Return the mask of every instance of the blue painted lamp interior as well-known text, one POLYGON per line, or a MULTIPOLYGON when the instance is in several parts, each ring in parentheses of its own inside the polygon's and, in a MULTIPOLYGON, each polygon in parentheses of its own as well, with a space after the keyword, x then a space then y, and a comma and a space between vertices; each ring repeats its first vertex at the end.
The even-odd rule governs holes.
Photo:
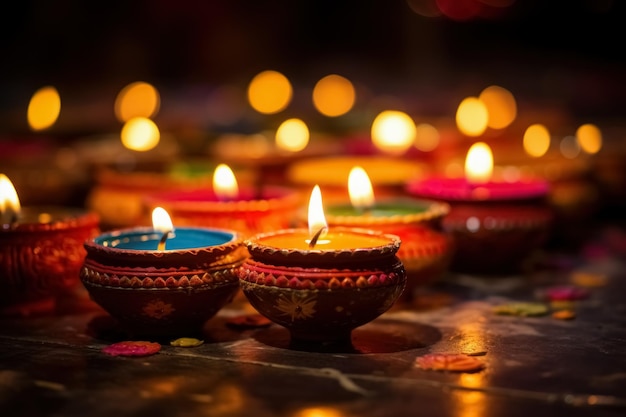
MULTIPOLYGON (((199 248, 224 244, 234 240, 235 234, 224 231, 196 228, 176 228, 169 236, 166 242, 165 250, 179 250, 199 248)), ((151 228, 144 228, 142 229, 134 229, 103 234, 95 238, 95 242, 103 246, 120 249, 150 251, 156 251, 163 233, 158 232, 151 228)))

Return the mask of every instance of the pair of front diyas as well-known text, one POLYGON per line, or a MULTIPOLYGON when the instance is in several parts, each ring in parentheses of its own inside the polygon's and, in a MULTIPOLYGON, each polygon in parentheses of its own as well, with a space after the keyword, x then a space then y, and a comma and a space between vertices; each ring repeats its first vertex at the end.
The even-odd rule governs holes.
POLYGON ((389 309, 404 290, 406 279, 404 266, 396 254, 401 242, 397 236, 363 229, 335 228, 312 246, 307 229, 287 229, 243 239, 235 232, 224 229, 177 228, 174 236, 168 240, 168 250, 143 249, 156 247, 161 236, 149 228, 128 229, 103 234, 85 244, 87 255, 80 276, 92 298, 133 335, 180 336, 199 334, 205 323, 233 299, 240 287, 254 309, 274 322, 287 328, 293 341, 314 342, 349 342, 352 330, 373 320, 389 309))

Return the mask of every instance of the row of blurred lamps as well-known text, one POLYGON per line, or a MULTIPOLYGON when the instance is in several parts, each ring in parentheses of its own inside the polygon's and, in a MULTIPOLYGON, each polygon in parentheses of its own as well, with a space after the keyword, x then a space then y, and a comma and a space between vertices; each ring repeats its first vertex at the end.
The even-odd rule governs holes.
MULTIPOLYGON (((117 95, 114 106, 115 115, 122 124, 121 140, 125 147, 137 151, 146 151, 156 147, 160 139, 159 129, 151 118, 159 112, 160 96, 156 88, 146 82, 134 82, 124 87, 117 95)), ((457 109, 455 118, 458 131, 471 138, 480 136, 488 129, 505 129, 517 118, 517 105, 514 96, 504 88, 494 85, 486 88, 477 96, 463 99, 457 109)), ((416 124, 407 113, 396 110, 384 110, 377 115, 371 124, 371 138, 374 145, 383 152, 394 155, 402 155, 413 146, 424 153, 434 150, 440 142, 439 133, 436 127, 427 123, 416 124)), ((257 74, 248 85, 247 100, 252 108, 261 114, 276 114, 287 108, 293 98, 293 89, 287 77, 277 71, 269 70, 257 74)), ((355 104, 356 94, 353 84, 346 78, 334 73, 320 79, 313 88, 312 101, 317 111, 328 117, 339 117, 349 112, 355 104)), ((27 115, 29 126, 37 132, 52 127, 60 114, 61 102, 58 91, 53 86, 46 86, 35 92, 29 104, 27 115)), ((574 158, 582 151, 588 154, 596 154, 602 148, 602 135, 600 129, 593 124, 587 123, 578 127, 574 136, 566 136, 561 140, 560 150, 563 157, 574 158)), ((309 141, 309 131, 305 122, 297 118, 291 118, 283 122, 276 130, 275 139, 277 147, 286 151, 297 152, 305 149, 309 141)), ((527 154, 533 157, 542 157, 548 150, 551 143, 550 133, 544 124, 533 124, 526 129, 523 138, 523 147, 527 154)))

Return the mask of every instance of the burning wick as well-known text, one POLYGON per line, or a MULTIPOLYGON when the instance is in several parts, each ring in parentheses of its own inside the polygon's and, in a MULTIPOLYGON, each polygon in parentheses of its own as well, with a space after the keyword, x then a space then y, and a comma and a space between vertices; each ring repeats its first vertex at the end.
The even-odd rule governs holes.
POLYGON ((170 233, 173 233, 174 230, 171 219, 169 215, 166 210, 161 207, 155 207, 152 212, 152 221, 155 232, 162 232, 163 234, 157 246, 157 250, 164 251, 165 247, 166 241, 170 233))
POLYGON ((162 251, 164 251, 166 248, 166 241, 170 233, 170 231, 166 231, 162 236, 158 244, 157 250, 162 251))
POLYGON ((327 230, 327 227, 321 227, 313 236, 310 241, 308 245, 309 247, 309 249, 313 249, 315 246, 318 240, 322 234, 323 233, 327 230))

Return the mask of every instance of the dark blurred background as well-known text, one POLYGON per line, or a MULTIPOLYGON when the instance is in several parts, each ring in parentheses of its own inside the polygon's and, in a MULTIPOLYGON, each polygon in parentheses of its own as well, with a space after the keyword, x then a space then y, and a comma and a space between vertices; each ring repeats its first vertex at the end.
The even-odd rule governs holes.
MULTIPOLYGON (((411 152, 404 157, 431 170, 441 170, 463 158, 472 140, 489 140, 496 148, 497 163, 520 165, 530 163, 532 172, 549 175, 554 187, 553 202, 574 224, 579 224, 604 209, 620 218, 626 205, 626 133, 624 115, 626 60, 626 2, 615 0, 338 0, 295 1, 291 0, 219 1, 187 0, 84 1, 72 0, 24 0, 3 9, 0 20, 0 172, 6 172, 17 185, 24 202, 66 201, 81 206, 93 190, 106 183, 100 176, 101 167, 120 169, 122 187, 139 184, 135 197, 145 192, 143 178, 129 180, 127 172, 154 165, 169 175, 172 163, 187 166, 195 159, 214 162, 235 162, 216 152, 221 136, 232 132, 247 135, 274 131, 287 117, 302 117, 314 134, 327 131, 333 139, 363 139, 370 151, 369 130, 376 113, 390 108, 405 111, 419 123, 428 122, 440 129, 441 142, 433 152, 411 152), (121 89, 139 80, 158 88, 161 109, 154 117, 162 136, 158 146, 150 152, 135 152, 123 148, 120 142, 121 123, 114 115, 114 102, 121 89), (456 132, 453 119, 460 102, 495 84, 511 91, 517 102, 517 120, 509 128, 472 139, 456 132), (280 71, 294 87, 293 101, 280 114, 259 114, 246 102, 246 88, 253 77, 266 69, 280 71), (311 104, 311 92, 316 81, 333 72, 349 79, 357 89, 357 101, 350 113, 334 119, 320 115, 311 104), (33 93, 44 86, 55 86, 63 102, 59 118, 51 128, 33 133, 26 122, 26 111, 33 93), (521 147, 523 131, 533 123, 544 123, 551 133, 550 153, 542 159, 530 160, 521 147), (567 152, 578 126, 589 122, 600 128, 604 141, 601 152, 591 155, 567 152)), ((239 168, 251 168, 256 182, 270 165, 280 162, 283 168, 307 152, 284 159, 271 154, 263 161, 245 160, 239 168)), ((358 153, 346 145, 345 150, 325 149, 327 155, 358 153)), ((152 182, 162 188, 163 176, 152 182)), ((107 202, 131 198, 106 197, 107 202)))
MULTIPOLYGON (((307 85, 329 73, 338 73, 379 92, 425 95, 436 105, 437 97, 454 92, 459 98, 495 83, 529 98, 555 100, 582 117, 620 118, 623 105, 626 55, 624 46, 625 2, 606 0, 445 0, 301 1, 267 0, 250 1, 150 0, 93 2, 73 0, 30 0, 15 2, 3 11, 0 26, 2 64, 0 68, 1 108, 5 113, 17 107, 25 108, 32 92, 44 85, 55 85, 66 100, 84 100, 99 96, 113 97, 123 85, 140 79, 162 88, 181 89, 200 85, 245 84, 257 73, 268 68, 283 72, 295 84, 307 85)), ((5 121, 3 131, 12 128, 5 121)))

